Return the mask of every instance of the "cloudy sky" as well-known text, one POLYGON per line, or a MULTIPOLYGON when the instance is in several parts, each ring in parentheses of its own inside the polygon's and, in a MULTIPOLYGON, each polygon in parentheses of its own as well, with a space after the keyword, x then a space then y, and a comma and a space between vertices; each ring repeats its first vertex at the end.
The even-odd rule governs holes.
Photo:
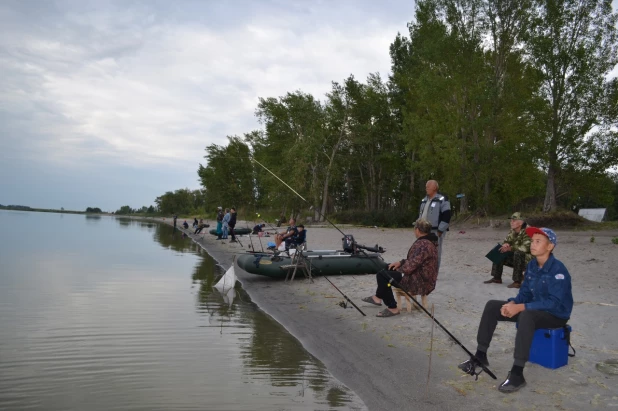
POLYGON ((293 1, 289 0, 231 1, 150 1, 61 1, 1 0, 0 13, 0 204, 20 204, 35 207, 83 210, 89 206, 113 211, 126 204, 135 207, 152 204, 158 195, 180 188, 199 188, 196 171, 208 144, 226 144, 226 135, 240 135, 260 127, 253 114, 259 97, 277 97, 299 89, 321 98, 329 90, 331 81, 340 81, 351 74, 363 81, 369 73, 379 72, 386 77, 390 66, 388 48, 398 31, 406 33, 406 25, 414 16, 413 0, 293 1))

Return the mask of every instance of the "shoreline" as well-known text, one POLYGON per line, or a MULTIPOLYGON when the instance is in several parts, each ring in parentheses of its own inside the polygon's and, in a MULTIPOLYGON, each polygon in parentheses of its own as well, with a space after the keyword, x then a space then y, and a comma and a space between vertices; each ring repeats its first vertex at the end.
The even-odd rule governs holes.
MULTIPOLYGON (((430 377, 428 386, 430 336, 433 322, 422 312, 415 310, 390 318, 374 317, 380 309, 359 300, 375 291, 375 275, 328 277, 366 313, 366 318, 353 308, 343 309, 338 304, 343 298, 327 281, 317 276, 312 283, 302 277, 291 284, 247 273, 235 266, 237 278, 258 307, 284 326, 313 355, 325 364, 330 373, 358 395, 370 410, 393 408, 431 410, 460 409, 463 401, 472 401, 480 409, 534 409, 554 408, 578 410, 597 406, 618 408, 618 376, 609 376, 596 370, 595 363, 618 357, 618 282, 612 269, 618 265, 618 246, 611 243, 611 238, 618 236, 618 231, 578 232, 557 230, 558 238, 556 257, 564 262, 573 278, 574 310, 569 324, 573 327, 571 341, 578 354, 566 366, 554 371, 528 362, 524 372, 529 385, 516 394, 504 395, 496 389, 511 368, 515 330, 513 324, 499 324, 489 351, 490 368, 499 379, 494 380, 484 373, 476 381, 456 368, 457 364, 467 358, 467 354, 438 327, 434 326, 430 377), (589 242, 593 234, 596 242, 589 242)), ((507 229, 479 228, 460 230, 452 227, 444 243, 442 265, 435 291, 428 298, 430 311, 433 303, 436 318, 473 353, 476 348, 476 331, 485 302, 490 299, 505 299, 515 295, 517 290, 509 289, 511 269, 505 268, 502 285, 485 285, 481 282, 490 277, 491 264, 484 256, 494 244, 503 240, 507 229)), ((346 227, 359 243, 373 244, 377 242, 387 250, 383 257, 387 261, 394 261, 404 257, 414 238, 410 229, 394 229, 346 227)), ((226 269, 232 264, 234 255, 245 252, 250 244, 247 236, 240 237, 242 244, 216 241, 214 236, 207 233, 202 238, 188 235, 226 269)), ((309 249, 341 249, 341 234, 333 228, 307 226, 309 249)), ((172 225, 171 218, 148 218, 172 225)), ((236 227, 247 225, 243 220, 236 227)))

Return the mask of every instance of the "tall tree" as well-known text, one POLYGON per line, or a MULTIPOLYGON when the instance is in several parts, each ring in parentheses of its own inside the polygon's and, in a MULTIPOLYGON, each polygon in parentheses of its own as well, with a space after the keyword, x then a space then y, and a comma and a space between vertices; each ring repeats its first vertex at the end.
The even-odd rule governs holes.
MULTIPOLYGON (((612 12, 611 0, 535 0, 535 15, 526 44, 531 62, 539 70, 542 80, 541 95, 545 99, 547 108, 539 117, 545 143, 544 151, 541 160, 547 172, 547 178, 544 211, 554 211, 557 206, 557 185, 564 169, 586 167, 587 159, 582 156, 584 146, 591 147, 590 132, 597 128, 607 130, 604 117, 604 98, 610 85, 605 78, 617 63, 617 39, 616 25, 617 15, 612 12)), ((595 138, 607 137, 607 133, 602 133, 595 138)))
MULTIPOLYGON (((207 165, 199 165, 198 174, 203 188, 209 195, 205 202, 207 209, 214 209, 219 205, 240 208, 247 207, 252 209, 255 205, 254 175, 249 146, 239 137, 233 136, 228 138, 228 146, 220 146, 213 143, 206 148, 206 155, 207 165)), ((191 202, 195 201, 192 195, 191 202)))

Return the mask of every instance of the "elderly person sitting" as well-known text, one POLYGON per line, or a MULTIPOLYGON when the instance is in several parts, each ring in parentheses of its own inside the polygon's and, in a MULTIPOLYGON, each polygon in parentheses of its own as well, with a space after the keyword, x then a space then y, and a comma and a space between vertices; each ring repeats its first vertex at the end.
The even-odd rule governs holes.
POLYGON ((407 258, 389 265, 387 270, 382 270, 376 274, 377 288, 375 295, 361 299, 373 305, 381 306, 383 301, 387 308, 379 313, 377 317, 391 317, 400 313, 392 289, 389 285, 391 278, 400 284, 402 289, 413 295, 427 295, 435 289, 438 272, 438 236, 431 232, 432 226, 430 222, 423 218, 416 220, 414 231, 416 240, 408 251, 407 258))
POLYGON ((510 218, 510 223, 511 229, 505 239, 499 251, 505 254, 504 260, 500 263, 493 263, 491 272, 492 278, 483 283, 488 284, 495 283, 502 284, 502 275, 504 266, 513 267, 513 272, 512 277, 513 283, 508 286, 508 288, 520 288, 524 273, 528 264, 533 259, 530 249, 531 239, 526 233, 526 224, 520 212, 514 212, 510 218))

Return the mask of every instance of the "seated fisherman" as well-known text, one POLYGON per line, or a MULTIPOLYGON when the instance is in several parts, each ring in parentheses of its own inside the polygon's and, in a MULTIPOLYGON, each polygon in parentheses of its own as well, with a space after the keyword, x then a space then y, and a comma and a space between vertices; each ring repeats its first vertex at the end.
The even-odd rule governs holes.
POLYGON ((194 234, 198 234, 203 230, 201 229, 205 228, 205 225, 202 218, 201 220, 200 218, 198 226, 194 233, 194 234))
POLYGON ((527 265, 532 259, 532 255, 530 252, 530 239, 525 230, 527 226, 520 212, 515 212, 510 218, 510 223, 511 229, 505 239, 499 251, 506 254, 506 258, 500 263, 494 263, 492 266, 492 278, 483 283, 488 284, 495 283, 502 284, 502 278, 503 268, 505 265, 513 268, 512 283, 507 288, 520 288, 524 273, 527 265))
POLYGON ((186 230, 187 228, 188 230, 189 226, 186 220, 183 222, 183 226, 186 230))
POLYGON ((262 224, 258 224, 254 226, 252 230, 252 234, 255 235, 261 232, 263 232, 263 227, 265 227, 265 225, 263 222, 262 224))
POLYGON ((285 241, 285 248, 288 249, 291 242, 293 236, 297 235, 298 230, 295 224, 295 218, 290 218, 289 222, 289 226, 284 234, 277 234, 275 237, 275 242, 278 248, 281 243, 285 241))
POLYGON ((306 242, 306 233, 304 225, 303 226, 302 224, 297 226, 297 233, 296 235, 292 237, 291 244, 293 246, 297 246, 301 245, 306 242))
POLYGON ((518 322, 515 340, 514 363, 505 381, 498 387, 499 391, 506 393, 514 392, 527 385, 522 372, 528 359, 535 330, 541 328, 559 328, 565 326, 571 314, 573 303, 570 274, 563 264, 552 255, 557 242, 556 234, 549 228, 528 227, 525 231, 531 238, 531 253, 535 258, 528 264, 524 280, 517 296, 506 301, 493 300, 487 301, 478 329, 476 359, 471 359, 459 364, 459 368, 467 372, 472 368, 472 361, 479 361, 488 367, 487 352, 498 321, 518 322))
POLYGON ((382 270, 376 274, 377 288, 375 295, 361 299, 363 301, 374 305, 381 306, 382 300, 387 308, 379 313, 377 317, 391 317, 400 313, 392 289, 388 284, 391 278, 398 282, 404 290, 413 295, 428 295, 435 289, 438 273, 438 238, 436 234, 431 232, 432 226, 428 220, 420 218, 415 223, 414 233, 416 240, 408 251, 407 258, 389 265, 387 270, 382 270))

